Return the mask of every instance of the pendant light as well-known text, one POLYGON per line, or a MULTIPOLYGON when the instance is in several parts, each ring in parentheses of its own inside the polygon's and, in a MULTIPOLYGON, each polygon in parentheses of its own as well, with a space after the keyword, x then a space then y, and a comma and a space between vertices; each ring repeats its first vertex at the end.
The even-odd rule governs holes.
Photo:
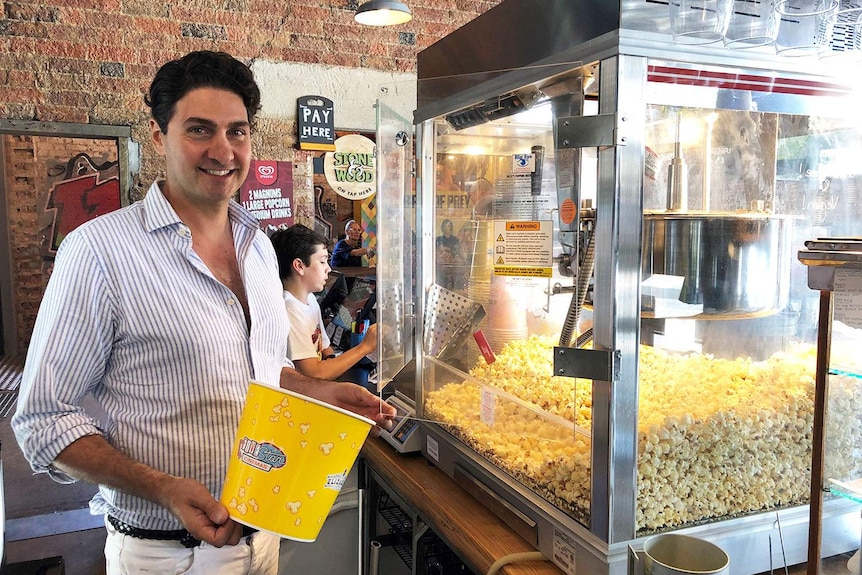
POLYGON ((385 26, 402 24, 411 20, 412 16, 409 9, 406 4, 393 0, 369 0, 361 5, 357 10, 354 18, 356 22, 367 25, 374 26, 385 26))

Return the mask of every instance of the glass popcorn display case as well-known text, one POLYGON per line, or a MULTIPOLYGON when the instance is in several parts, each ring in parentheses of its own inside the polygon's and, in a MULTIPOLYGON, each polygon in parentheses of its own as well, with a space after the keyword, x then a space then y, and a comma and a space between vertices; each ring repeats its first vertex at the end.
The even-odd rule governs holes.
MULTIPOLYGON (((858 160, 862 155, 862 117, 853 102, 860 96, 842 69, 858 66, 848 53, 834 54, 828 42, 796 58, 779 55, 773 42, 737 50, 722 43, 702 45, 672 29, 673 4, 626 0, 619 4, 548 0, 540 12, 527 0, 508 0, 420 53, 418 61, 417 156, 418 287, 417 414, 423 422, 425 456, 498 513, 566 573, 627 573, 628 550, 648 536, 673 531, 709 539, 731 557, 731 573, 749 574, 806 561, 814 416, 818 299, 796 254, 810 237, 859 235, 858 160)), ((859 548, 859 509, 844 497, 824 501, 822 523, 827 556, 859 548)), ((842 434, 859 436, 858 418, 845 409, 842 434)), ((770 12, 782 34, 785 16, 770 12)), ((849 406, 862 399, 848 386, 849 406)))

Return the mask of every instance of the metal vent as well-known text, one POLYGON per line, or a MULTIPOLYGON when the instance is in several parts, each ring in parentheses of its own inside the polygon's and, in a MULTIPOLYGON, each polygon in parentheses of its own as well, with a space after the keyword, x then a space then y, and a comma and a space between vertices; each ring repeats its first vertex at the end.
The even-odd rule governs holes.
POLYGON ((521 90, 492 99, 486 100, 482 103, 450 114, 445 117, 446 121, 456 130, 460 130, 512 115, 530 108, 540 99, 542 93, 531 85, 521 90))

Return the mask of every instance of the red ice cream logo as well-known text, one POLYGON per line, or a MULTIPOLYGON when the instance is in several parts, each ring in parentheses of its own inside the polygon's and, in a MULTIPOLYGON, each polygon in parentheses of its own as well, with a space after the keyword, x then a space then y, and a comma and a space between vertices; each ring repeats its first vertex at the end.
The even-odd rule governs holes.
POLYGON ((255 166, 255 178, 261 185, 268 186, 272 185, 277 180, 277 167, 275 161, 258 161, 255 166))

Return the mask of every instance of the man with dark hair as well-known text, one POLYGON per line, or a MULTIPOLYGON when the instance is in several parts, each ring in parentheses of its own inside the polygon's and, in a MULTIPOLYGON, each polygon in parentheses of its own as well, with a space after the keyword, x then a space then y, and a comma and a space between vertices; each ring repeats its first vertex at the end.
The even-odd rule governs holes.
POLYGON ((461 255, 460 245, 460 241, 458 237, 454 235, 454 226, 453 221, 447 218, 441 222, 441 235, 437 236, 435 241, 435 245, 438 250, 442 247, 448 248, 450 254, 452 258, 459 259, 461 255))
POLYGON ((306 375, 324 379, 338 379, 367 355, 377 350, 377 324, 370 326, 359 344, 337 356, 326 333, 315 293, 323 290, 329 273, 327 241, 323 236, 301 224, 297 224, 287 229, 276 232, 271 238, 278 260, 279 272, 284 290, 284 299, 291 326, 288 347, 288 356, 294 363, 297 370, 306 375))
POLYGON ((180 59, 168 62, 161 67, 144 98, 145 103, 151 110, 151 117, 163 132, 167 132, 168 125, 176 110, 176 103, 189 92, 199 88, 213 88, 230 92, 240 97, 247 113, 248 120, 253 128, 254 119, 260 108, 260 92, 251 70, 228 54, 223 52, 199 51, 190 53, 180 59))
POLYGON ((295 372, 286 358, 287 322, 273 247, 253 216, 231 199, 248 176, 251 154, 251 130, 261 97, 249 67, 224 53, 196 52, 164 65, 155 76, 145 101, 152 111, 150 126, 153 147, 166 161, 165 179, 153 183, 144 200, 83 224, 65 237, 58 251, 54 269, 41 304, 26 361, 13 427, 22 450, 34 469, 64 483, 85 479, 100 485, 90 511, 106 515, 106 574, 136 573, 237 574, 274 574, 277 570, 278 538, 266 532, 255 532, 232 520, 219 499, 250 379, 290 389, 365 415, 388 427, 395 410, 357 385, 312 379, 295 372), (105 412, 102 422, 84 410, 82 401, 91 394, 105 412))

